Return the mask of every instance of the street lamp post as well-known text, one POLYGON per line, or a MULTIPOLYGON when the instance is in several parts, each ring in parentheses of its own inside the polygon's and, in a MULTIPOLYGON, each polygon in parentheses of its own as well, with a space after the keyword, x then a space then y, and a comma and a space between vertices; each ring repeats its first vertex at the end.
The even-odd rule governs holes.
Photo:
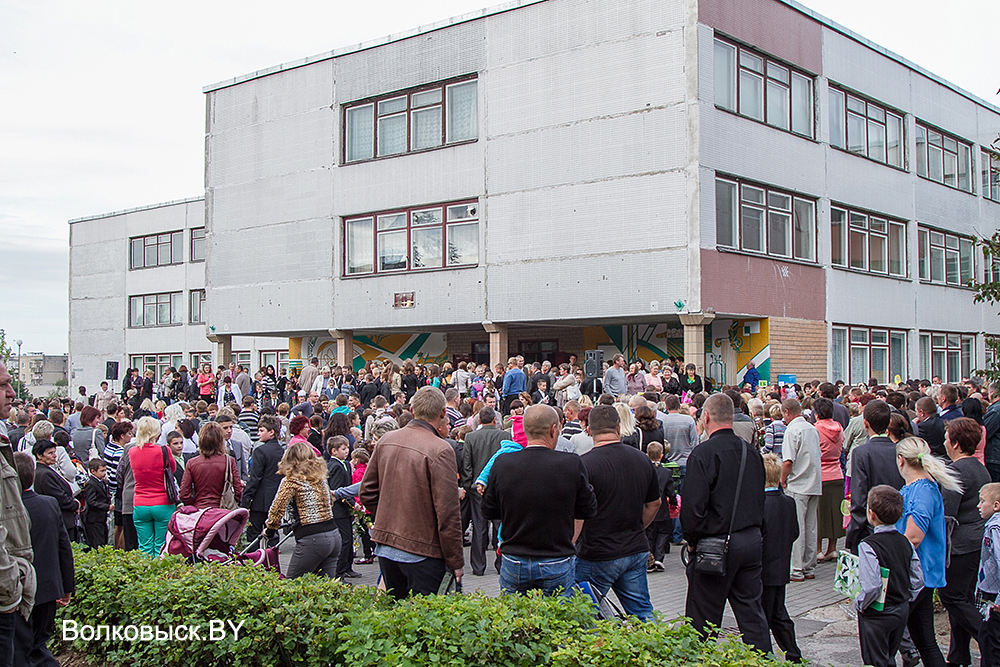
POLYGON ((19 395, 23 390, 24 385, 23 380, 22 370, 21 347, 23 342, 20 338, 14 341, 18 348, 18 378, 20 385, 18 393, 19 395))

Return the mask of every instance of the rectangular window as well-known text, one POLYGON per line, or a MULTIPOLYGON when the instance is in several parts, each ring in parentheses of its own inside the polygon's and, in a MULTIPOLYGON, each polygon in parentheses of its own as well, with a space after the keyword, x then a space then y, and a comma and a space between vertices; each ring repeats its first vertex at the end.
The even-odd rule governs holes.
POLYGON ((967 285, 974 275, 973 240, 968 238, 924 228, 919 228, 918 233, 919 257, 919 279, 932 282, 953 285, 967 285))
POLYGON ((793 70, 784 64, 761 55, 748 49, 716 38, 714 53, 715 105, 781 129, 809 137, 813 137, 813 81, 811 77, 793 70))
POLYGON ((179 292, 165 293, 130 297, 130 312, 129 319, 130 327, 145 327, 164 326, 176 324, 183 324, 183 293, 179 292))
POLYGON ((289 353, 286 351, 276 351, 274 352, 261 352, 260 359, 261 362, 260 369, 263 370, 269 365, 274 367, 279 374, 282 368, 287 371, 289 367, 289 353))
POLYGON ((206 246, 206 242, 205 227, 191 229, 190 237, 190 259, 192 262, 205 260, 206 246))
POLYGON ((831 209, 831 264, 859 270, 901 277, 906 277, 906 223, 872 215, 865 212, 843 208, 835 205, 831 209))
POLYGON ((786 192, 746 183, 741 184, 717 178, 716 189, 717 245, 759 253, 811 262, 815 261, 816 244, 815 225, 815 202, 786 192), (736 198, 737 189, 740 193, 738 202, 736 198))
MULTIPOLYGON (((183 364, 183 355, 174 353, 167 353, 165 354, 150 354, 130 355, 129 361, 130 367, 140 369, 140 374, 144 374, 147 369, 153 371, 155 380, 159 380, 170 368, 177 369, 183 364)), ((211 360, 210 354, 207 361, 211 360)))
POLYGON ((921 361, 921 372, 923 377, 927 379, 939 378, 942 382, 957 383, 969 377, 975 365, 975 335, 932 332, 921 332, 920 339, 921 361))
POLYGON ((920 176, 966 192, 972 193, 972 181, 971 146, 956 138, 929 127, 917 123, 916 128, 917 174, 920 176))
POLYGON ((835 325, 832 330, 833 381, 841 380, 854 384, 863 383, 867 385, 873 377, 880 384, 885 384, 894 380, 895 376, 899 375, 901 379, 906 379, 906 331, 845 325, 835 325))
POLYGON ((439 83, 410 90, 391 93, 375 99, 350 104, 344 107, 344 161, 351 162, 437 148, 445 145, 474 140, 478 138, 478 103, 477 80, 473 78, 452 82, 439 83))
POLYGON ((205 323, 205 313, 204 309, 205 301, 205 290, 191 290, 189 294, 189 322, 192 324, 201 324, 205 323))
POLYGON ((199 372, 203 364, 207 364, 211 365, 212 361, 212 353, 193 353, 190 357, 191 363, 189 367, 190 374, 192 377, 199 372))
POLYGON ((479 227, 478 204, 473 201, 385 212, 344 221, 345 249, 345 264, 344 275, 352 275, 475 265, 479 263, 479 227))
POLYGON ((830 102, 830 141, 831 145, 900 169, 904 168, 903 115, 888 108, 845 92, 831 86, 829 90, 830 102))
POLYGON ((980 158, 981 176, 982 183, 981 187, 982 194, 984 198, 989 199, 995 202, 1000 202, 1000 155, 985 150, 981 150, 980 158))
POLYGON ((176 264, 183 262, 183 241, 184 235, 182 231, 130 238, 130 269, 137 269, 176 264))

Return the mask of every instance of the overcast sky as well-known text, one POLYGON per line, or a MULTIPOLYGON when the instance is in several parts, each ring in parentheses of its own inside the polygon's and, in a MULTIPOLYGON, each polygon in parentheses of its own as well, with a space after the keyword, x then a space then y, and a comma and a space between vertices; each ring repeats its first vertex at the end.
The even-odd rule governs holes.
MULTIPOLYGON (((0 304, 0 324, 10 340, 22 338, 24 352, 66 353, 67 349, 68 305, 68 220, 203 194, 204 108, 203 86, 257 70, 424 25, 491 5, 487 0, 369 0, 361 2, 186 0, 164 3, 93 0, 2 0, 0 7, 0 279, 4 296, 0 304)), ((1000 3, 996 0, 953 0, 947 4, 928 0, 808 0, 805 5, 994 104, 1000 105, 995 29, 1000 23, 1000 3)))

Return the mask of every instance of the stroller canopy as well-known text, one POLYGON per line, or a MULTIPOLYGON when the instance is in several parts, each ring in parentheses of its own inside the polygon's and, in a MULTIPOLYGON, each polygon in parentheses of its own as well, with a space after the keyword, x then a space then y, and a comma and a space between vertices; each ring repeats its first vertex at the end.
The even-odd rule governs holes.
POLYGON ((216 508, 200 510, 192 506, 184 506, 177 510, 170 519, 165 543, 161 555, 174 554, 187 558, 193 556, 198 559, 217 560, 221 561, 227 558, 239 539, 249 518, 249 511, 241 508, 231 510, 216 508))

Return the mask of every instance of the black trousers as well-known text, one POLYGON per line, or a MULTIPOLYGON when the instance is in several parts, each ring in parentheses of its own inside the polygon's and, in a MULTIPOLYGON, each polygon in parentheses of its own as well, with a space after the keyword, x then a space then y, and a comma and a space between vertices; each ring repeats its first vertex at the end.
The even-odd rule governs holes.
MULTIPOLYGON (((263 531, 267 518, 268 512, 264 511, 255 511, 251 510, 249 514, 249 519, 246 531, 246 538, 248 544, 252 543, 263 531)), ((266 538, 266 543, 268 548, 272 548, 280 541, 277 534, 270 538, 266 538)))
POLYGON ((933 588, 924 588, 910 605, 907 627, 914 645, 920 654, 924 667, 945 667, 944 658, 937 643, 934 627, 934 617, 933 588))
POLYGON ((15 617, 14 648, 14 657, 13 664, 19 667, 59 667, 59 664, 47 647, 47 643, 53 631, 57 605, 56 600, 35 605, 32 612, 26 621, 18 611, 10 615, 15 617))
POLYGON ((481 509, 482 498, 477 491, 470 491, 466 497, 470 502, 469 503, 473 530, 472 534, 470 554, 470 566, 473 574, 480 575, 484 574, 487 562, 485 553, 489 545, 491 532, 495 543, 496 528, 500 522, 484 519, 481 509))
POLYGON ((688 585, 686 603, 686 615, 692 619, 692 625, 703 636, 707 636, 706 627, 709 623, 721 627, 725 604, 727 599, 736 618, 745 643, 764 653, 770 653, 772 649, 768 625, 761 603, 762 591, 762 542, 759 528, 753 527, 732 533, 726 563, 726 574, 722 576, 706 575, 695 571, 693 558, 687 568, 688 585))
POLYGON ((905 603, 897 606, 888 605, 880 612, 869 609, 858 615, 859 636, 862 659, 864 664, 876 667, 896 667, 895 655, 899 649, 909 613, 909 605, 905 603))
POLYGON ((4 614, 0 614, 0 667, 12 667, 13 661, 15 641, 14 640, 17 623, 17 618, 20 614, 16 611, 4 614))
POLYGON ((674 519, 668 519, 661 521, 652 521, 646 529, 646 535, 649 546, 649 550, 655 561, 662 563, 665 557, 665 553, 669 553, 670 541, 674 528, 674 519))
POLYGON ((133 515, 130 513, 126 514, 122 513, 123 533, 123 545, 125 551, 131 551, 138 550, 138 539, 133 519, 133 515))
POLYGON ((428 558, 416 563, 401 563, 380 557, 378 561, 381 573, 388 592, 396 599, 405 599, 411 591, 416 594, 425 595, 432 595, 437 593, 447 571, 444 560, 428 558))
POLYGON ((937 591, 942 604, 948 612, 951 632, 947 662, 962 665, 972 665, 970 646, 971 640, 977 637, 982 623, 982 617, 975 604, 975 599, 980 553, 976 552, 951 556, 951 562, 946 574, 947 586, 937 591))
POLYGON ((337 567, 337 576, 339 577, 348 572, 352 571, 354 555, 352 527, 353 517, 349 515, 346 517, 335 517, 335 522, 341 537, 341 547, 337 567))
POLYGON ((801 652, 796 641, 794 624, 788 614, 785 603, 785 586, 770 586, 764 585, 761 600, 762 607, 770 629, 778 645, 785 654, 785 660, 793 662, 800 662, 802 658, 801 652))
POLYGON ((981 656, 981 667, 1000 667, 1000 612, 993 610, 989 619, 983 622, 978 636, 978 640, 981 656))
POLYGON ((470 526, 472 517, 471 510, 472 495, 479 495, 475 490, 466 493, 466 495, 460 502, 460 511, 462 531, 463 535, 464 535, 470 526))
POLYGON ((88 521, 83 523, 83 531, 86 544, 92 548, 97 548, 108 544, 108 533, 107 520, 102 521, 88 521))

